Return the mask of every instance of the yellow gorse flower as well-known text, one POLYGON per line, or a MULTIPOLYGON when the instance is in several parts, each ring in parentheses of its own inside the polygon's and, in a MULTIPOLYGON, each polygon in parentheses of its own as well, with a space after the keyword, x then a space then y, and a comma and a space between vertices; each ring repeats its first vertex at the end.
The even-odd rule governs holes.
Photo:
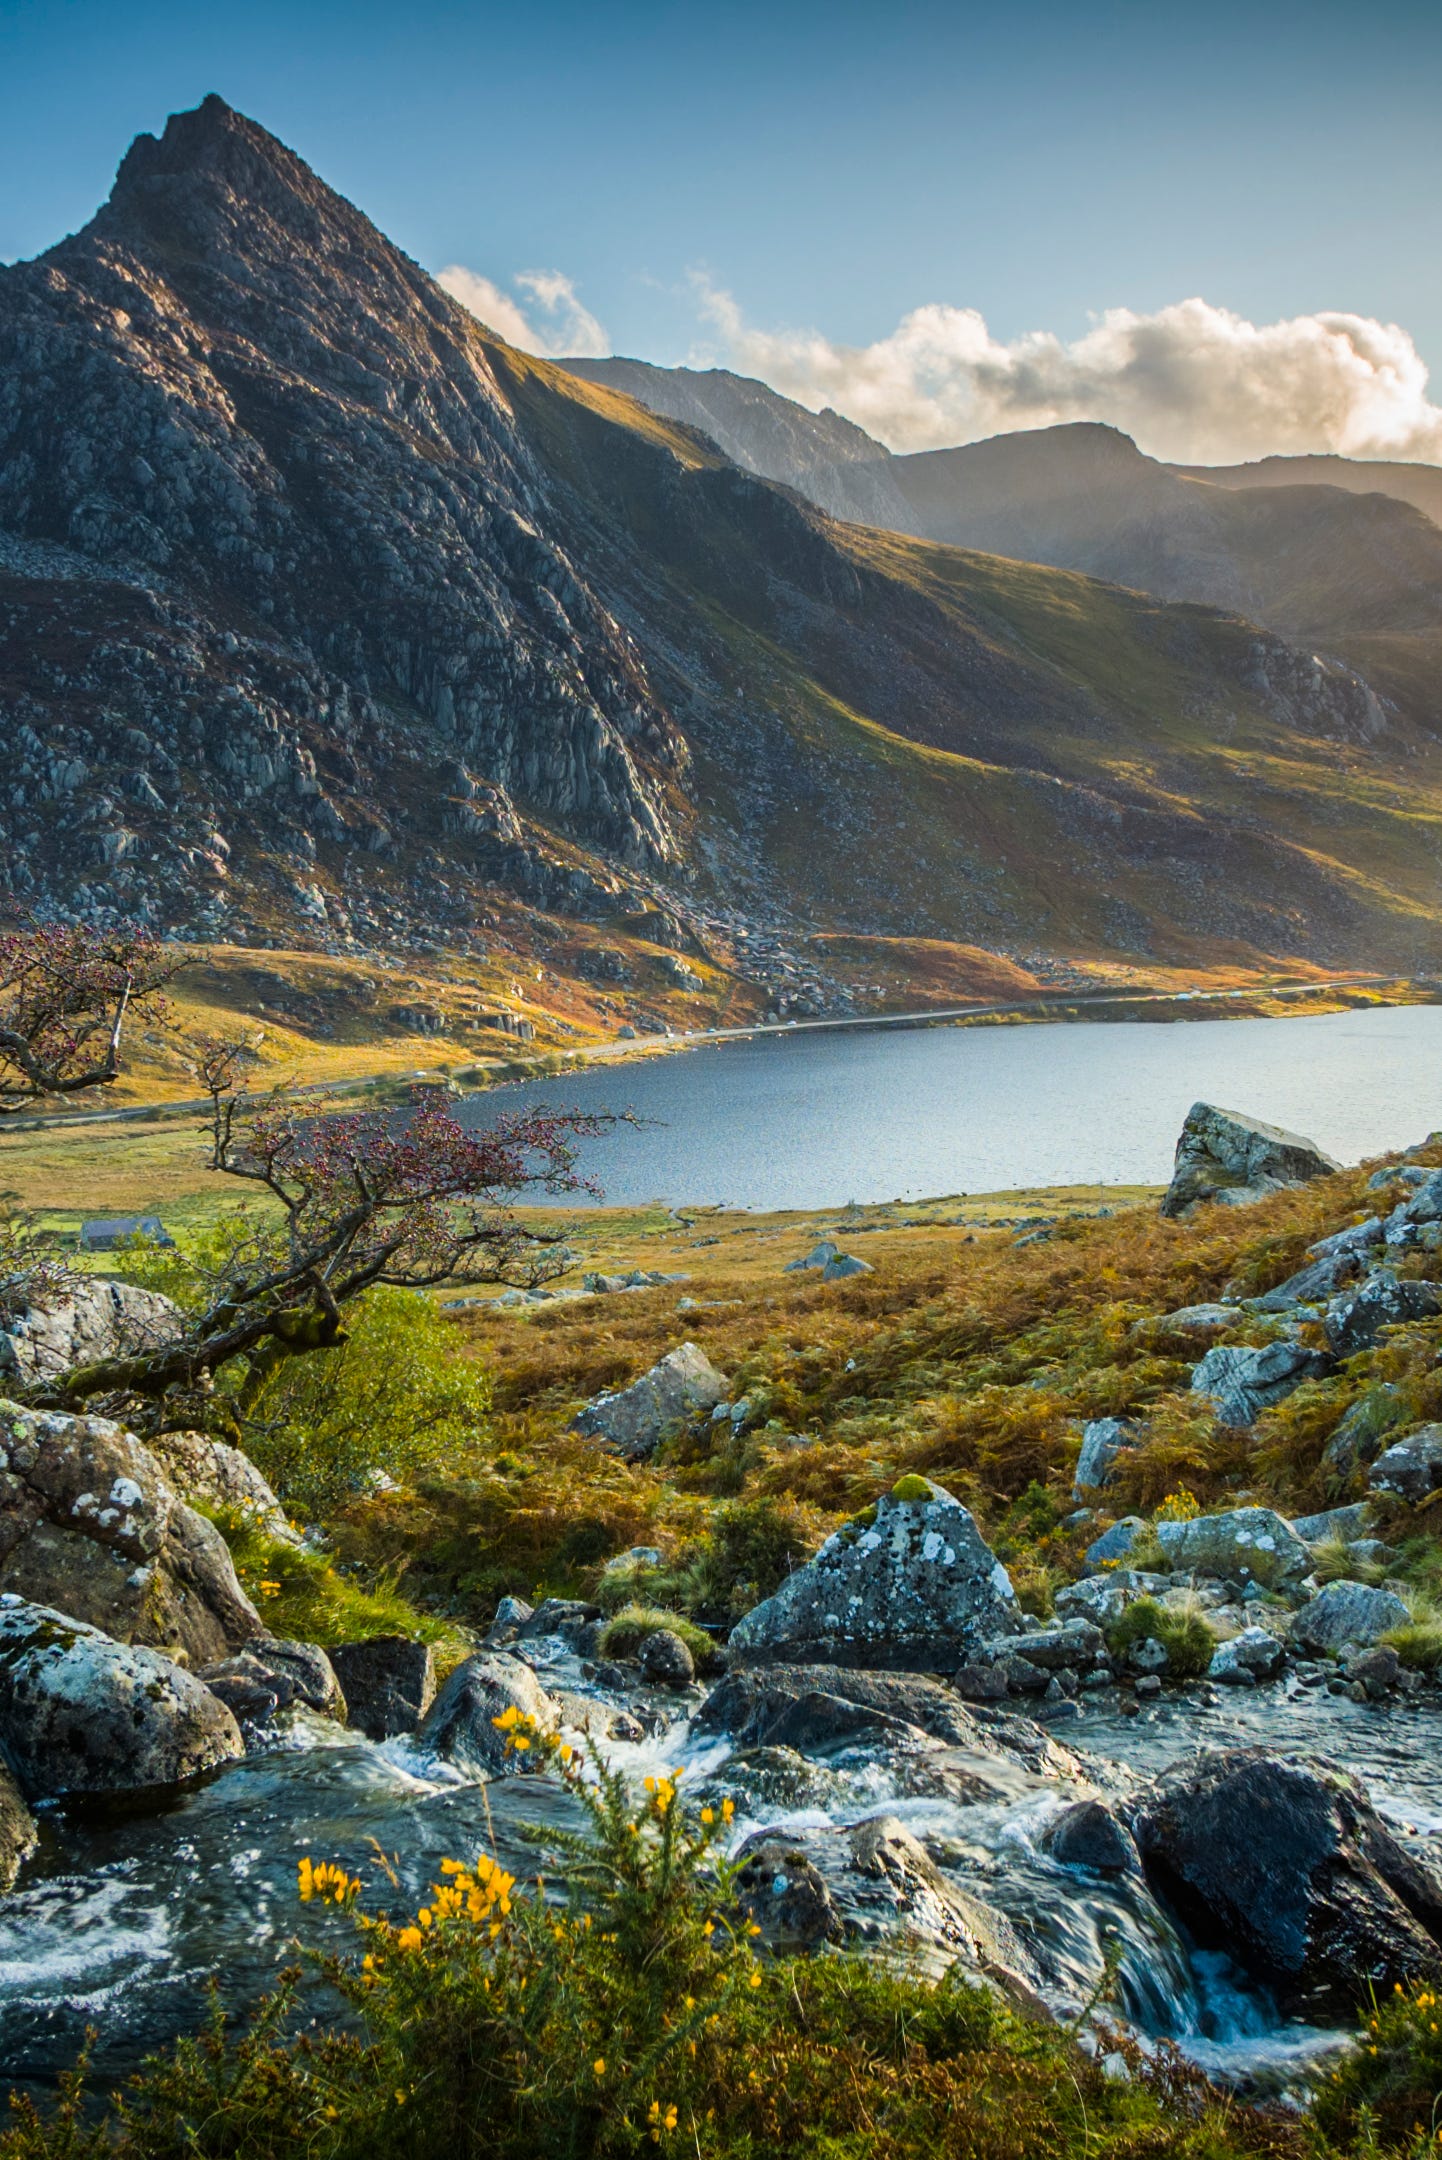
POLYGON ((350 1877, 341 1867, 329 1862, 313 1863, 308 1853, 298 1862, 298 1891, 301 1902, 308 1903, 315 1899, 340 1906, 349 1904, 360 1891, 361 1885, 359 1878, 350 1877))

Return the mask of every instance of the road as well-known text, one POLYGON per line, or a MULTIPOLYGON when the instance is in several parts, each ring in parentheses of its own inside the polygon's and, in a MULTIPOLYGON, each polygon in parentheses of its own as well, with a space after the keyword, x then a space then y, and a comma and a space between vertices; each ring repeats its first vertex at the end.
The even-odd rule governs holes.
MULTIPOLYGON (((1108 1006, 1189 1003, 1204 1005, 1257 994, 1285 997, 1398 983, 1396 974, 1343 976, 1323 981, 1297 979, 1216 992, 1135 992, 1129 991, 1059 992, 1027 1001, 979 1002, 890 1013, 752 1023, 738 1027, 639 1036, 629 1041, 611 1040, 565 1052, 565 1056, 595 1061, 765 1035, 793 1035, 808 1031, 908 1026, 990 1016, 1041 1014, 1088 1005, 1108 1006)), ((208 1097, 170 1102, 0 1120, 0 1134, 106 1123, 154 1122, 209 1110, 208 1097)), ((372 1088, 408 1078, 448 1080, 446 1069, 408 1073, 361 1074, 308 1084, 294 1090, 299 1095, 329 1094, 372 1088)))

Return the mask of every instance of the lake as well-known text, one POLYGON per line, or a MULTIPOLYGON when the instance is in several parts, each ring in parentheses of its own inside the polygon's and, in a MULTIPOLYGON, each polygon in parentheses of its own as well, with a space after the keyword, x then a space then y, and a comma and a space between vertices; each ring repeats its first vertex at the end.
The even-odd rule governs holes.
POLYGON ((607 1204, 708 1203, 755 1210, 800 1209, 1036 1186, 1165 1183, 1182 1120, 1193 1101, 1204 1099, 1303 1133, 1344 1163, 1420 1140, 1442 1122, 1442 1006, 1416 1006, 1283 1019, 855 1029, 762 1036, 490 1091, 467 1105, 467 1122, 489 1123, 500 1110, 543 1102, 559 1107, 629 1109, 651 1122, 644 1131, 624 1127, 584 1147, 584 1167, 601 1180, 607 1204))

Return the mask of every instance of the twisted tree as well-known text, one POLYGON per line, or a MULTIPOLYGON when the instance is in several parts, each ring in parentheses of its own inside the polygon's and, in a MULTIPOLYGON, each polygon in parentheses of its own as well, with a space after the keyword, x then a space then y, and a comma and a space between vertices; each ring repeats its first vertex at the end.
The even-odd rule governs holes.
POLYGON ((48 1098, 63 1097, 112 1084, 120 1074, 123 1030, 131 1016, 162 1017, 162 989, 187 962, 188 955, 131 926, 105 932, 80 924, 35 924, 0 934, 0 1115, 14 1114, 48 1098))

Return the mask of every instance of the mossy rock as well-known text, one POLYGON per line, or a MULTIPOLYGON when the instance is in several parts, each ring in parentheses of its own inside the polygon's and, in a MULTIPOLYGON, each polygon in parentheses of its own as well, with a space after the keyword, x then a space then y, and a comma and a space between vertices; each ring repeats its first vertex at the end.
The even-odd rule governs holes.
POLYGON ((930 1500, 933 1495, 933 1487, 930 1480, 917 1474, 912 1473, 901 1476, 892 1487, 890 1497, 899 1502, 920 1502, 930 1500))

